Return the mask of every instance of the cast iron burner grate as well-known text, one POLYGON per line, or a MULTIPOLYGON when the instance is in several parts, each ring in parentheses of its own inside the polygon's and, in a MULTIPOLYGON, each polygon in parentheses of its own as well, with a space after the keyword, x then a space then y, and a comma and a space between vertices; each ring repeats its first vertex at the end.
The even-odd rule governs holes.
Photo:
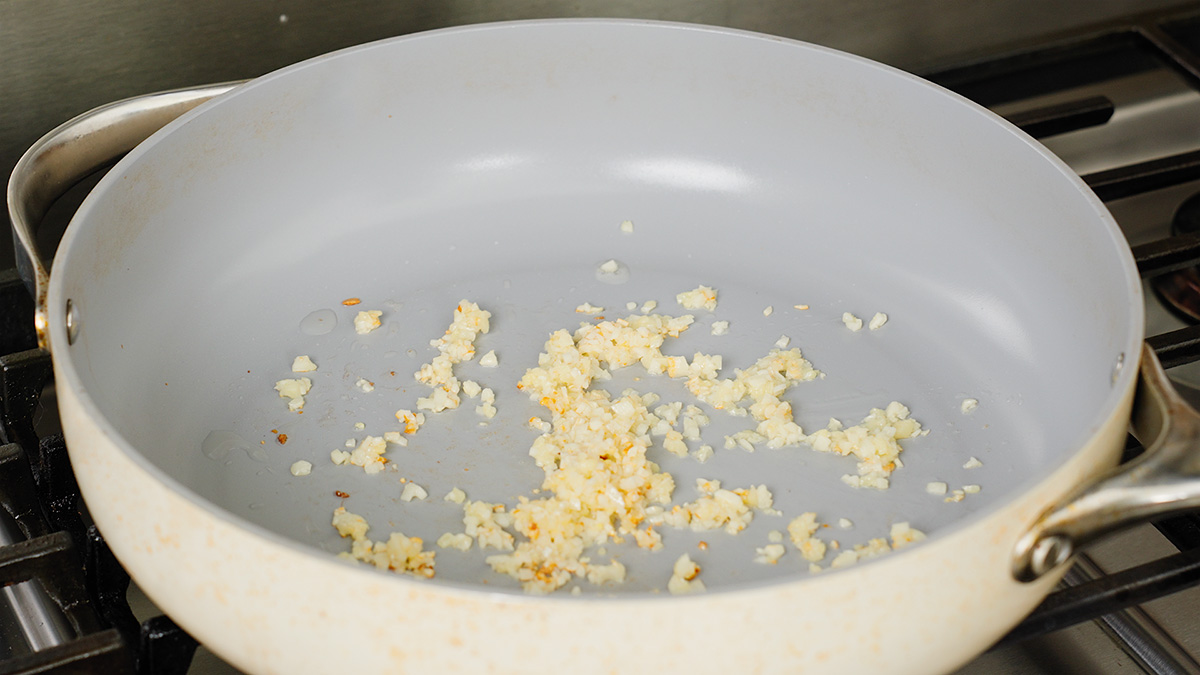
MULTIPOLYGON (((39 394, 52 374, 47 354, 34 349, 31 302, 15 272, 0 272, 0 437, 0 556, 0 592, 35 606, 58 635, 35 648, 27 643, 40 641, 37 626, 21 628, 18 621, 0 610, 0 671, 11 673, 186 673, 197 644, 165 616, 138 624, 125 597, 129 580, 86 515, 60 435, 39 439, 33 427, 39 394)), ((1166 66, 1182 75, 1191 86, 1200 90, 1200 14, 1165 13, 1134 17, 1095 34, 923 75, 988 107, 1166 66)), ((1180 552, 1150 563, 1056 591, 999 644, 1009 644, 1110 614, 1200 584, 1200 516, 1190 515, 1156 522, 1156 526, 1180 552)), ((1200 150, 1082 176, 1089 186, 1107 202, 1200 180, 1200 150)), ((1109 122, 1116 106, 1104 96, 1088 96, 1008 116, 1011 121, 1039 139, 1109 122)), ((1200 232, 1182 231, 1169 237, 1133 248, 1143 278, 1157 278, 1200 265, 1200 232)), ((1200 361, 1200 324, 1147 338, 1167 368, 1200 361)), ((1126 449, 1127 460, 1142 451, 1141 447, 1131 438, 1126 449)))
POLYGON ((197 643, 163 615, 138 624, 125 597, 130 580, 86 514, 61 435, 38 438, 34 428, 40 394, 52 375, 49 354, 36 348, 30 296, 15 271, 0 273, 0 389, 0 497, 0 635, 0 673, 90 673, 182 675, 188 668, 197 643))

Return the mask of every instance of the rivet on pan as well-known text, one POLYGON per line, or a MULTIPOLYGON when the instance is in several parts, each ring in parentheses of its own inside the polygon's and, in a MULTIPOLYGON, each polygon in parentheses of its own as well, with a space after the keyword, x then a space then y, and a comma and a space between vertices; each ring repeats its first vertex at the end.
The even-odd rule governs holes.
POLYGON ((74 344, 78 335, 80 327, 80 320, 78 314, 78 309, 69 298, 66 303, 66 315, 65 319, 68 339, 68 344, 74 344))
POLYGON ((1125 355, 1122 351, 1117 357, 1112 372, 1111 379, 1114 384, 1122 371, 1125 359, 1125 355))
POLYGON ((1073 547, 1070 541, 1060 536, 1050 536, 1037 542, 1032 553, 1031 567, 1040 575, 1045 573, 1062 564, 1068 560, 1073 552, 1073 547))

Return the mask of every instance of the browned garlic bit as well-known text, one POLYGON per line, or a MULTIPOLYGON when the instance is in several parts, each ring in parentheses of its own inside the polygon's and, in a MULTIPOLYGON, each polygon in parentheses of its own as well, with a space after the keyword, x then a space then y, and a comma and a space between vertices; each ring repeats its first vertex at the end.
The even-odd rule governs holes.
POLYGON ((406 409, 396 410, 395 417, 404 424, 404 432, 408 434, 414 434, 425 421, 425 417, 423 413, 415 413, 406 409))
POLYGON ((678 558, 673 566, 672 575, 668 582, 668 591, 674 595, 687 594, 706 591, 705 585, 698 577, 701 567, 691 560, 689 555, 685 553, 678 558))

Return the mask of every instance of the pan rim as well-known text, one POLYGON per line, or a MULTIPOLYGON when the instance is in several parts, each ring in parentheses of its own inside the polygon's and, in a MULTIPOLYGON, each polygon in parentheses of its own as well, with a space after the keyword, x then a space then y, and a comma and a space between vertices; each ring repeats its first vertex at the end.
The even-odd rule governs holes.
MULTIPOLYGON (((390 38, 338 50, 276 70, 200 106, 164 127, 128 154, 90 193, 70 223, 55 256, 56 269, 65 269, 80 228, 86 227, 87 215, 122 169, 132 165, 161 139, 208 110, 257 87, 331 59, 400 42, 431 39, 444 34, 462 34, 480 31, 504 30, 514 26, 534 28, 567 24, 690 31, 781 43, 812 50, 886 72, 950 98, 982 115, 1047 161, 1072 184, 1079 197, 1086 200, 1118 257, 1127 297, 1122 305, 1131 314, 1124 334, 1126 367, 1117 372, 1104 402, 1077 434, 1077 442, 1041 473, 1022 480, 1001 499, 938 529, 929 538, 945 539, 988 518, 1044 483, 1096 439, 1106 422, 1112 418, 1125 394, 1136 385, 1137 357, 1144 330, 1143 303, 1140 280, 1129 245, 1109 211, 1076 173, 1039 143, 1002 118, 963 97, 916 76, 875 61, 811 43, 738 29, 664 21, 621 19, 542 19, 488 23, 439 29, 390 38)), ((60 345, 53 355, 60 386, 69 386, 92 421, 130 459, 166 487, 217 518, 302 554, 324 558, 330 554, 244 519, 185 486, 144 456, 102 413, 83 383, 68 345, 64 316, 52 312, 50 324, 51 344, 60 345)), ((400 575, 388 575, 403 582, 429 583, 458 592, 499 594, 536 599, 517 590, 491 588, 468 582, 411 579, 400 575)), ((733 583, 715 588, 709 593, 735 592, 812 580, 799 572, 780 579, 733 583)), ((66 302, 62 273, 50 275, 49 307, 60 307, 66 302)), ((653 597, 645 593, 621 593, 587 597, 591 600, 634 601, 653 597)), ((868 562, 872 565, 885 564, 893 555, 868 562)), ((537 597, 561 598, 561 594, 537 597)))

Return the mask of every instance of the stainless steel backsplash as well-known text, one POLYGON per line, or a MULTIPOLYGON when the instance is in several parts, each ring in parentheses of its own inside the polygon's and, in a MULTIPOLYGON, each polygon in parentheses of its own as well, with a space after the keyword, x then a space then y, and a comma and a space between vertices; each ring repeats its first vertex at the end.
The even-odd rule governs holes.
POLYGON ((195 84, 252 77, 330 50, 391 36, 452 25, 500 20, 573 16, 622 17, 674 20, 735 27, 800 39, 859 54, 909 70, 926 68, 1088 27, 1099 28, 1116 17, 1182 4, 1175 0, 446 0, 0 0, 0 175, 7 177, 20 154, 44 132, 74 115, 99 104, 140 93, 195 84))

